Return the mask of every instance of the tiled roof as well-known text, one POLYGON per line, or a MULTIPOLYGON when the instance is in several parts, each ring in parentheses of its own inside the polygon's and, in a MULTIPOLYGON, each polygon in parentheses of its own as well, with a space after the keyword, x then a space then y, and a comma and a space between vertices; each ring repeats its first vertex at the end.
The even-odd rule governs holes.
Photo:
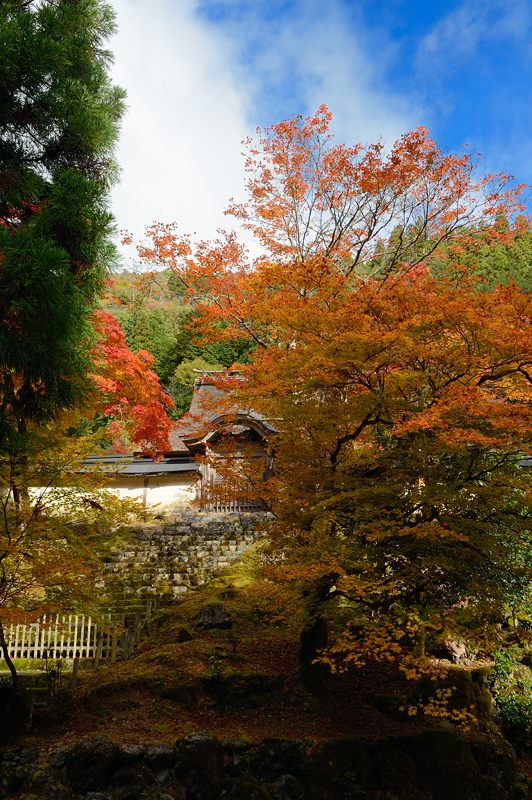
POLYGON ((217 377, 204 373, 196 379, 190 409, 176 424, 169 437, 173 453, 191 453, 189 446, 203 440, 213 434, 217 428, 231 426, 231 433, 242 432, 251 428, 259 428, 263 433, 274 432, 274 428, 266 422, 262 416, 248 409, 243 409, 231 404, 228 400, 228 393, 214 383, 217 377))

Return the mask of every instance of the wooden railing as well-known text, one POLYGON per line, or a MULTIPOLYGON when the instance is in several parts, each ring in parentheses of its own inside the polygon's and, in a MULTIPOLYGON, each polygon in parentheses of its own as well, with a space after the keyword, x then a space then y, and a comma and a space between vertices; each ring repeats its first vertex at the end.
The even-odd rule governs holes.
POLYGON ((209 501, 208 499, 204 500, 202 504, 202 511, 206 512, 223 513, 257 513, 266 510, 263 501, 258 500, 254 501, 252 500, 234 499, 230 500, 228 499, 214 498, 209 501))
POLYGON ((32 624, 13 624, 6 631, 6 639, 10 656, 17 659, 56 659, 60 658, 73 659, 83 659, 92 658, 97 662, 103 659, 114 660, 119 657, 126 658, 130 657, 139 638, 142 624, 154 612, 154 601, 148 601, 143 612, 135 612, 134 616, 123 614, 107 614, 103 622, 98 623, 89 616, 76 614, 45 616, 32 624))
POLYGON ((93 619, 84 615, 55 615, 55 617, 44 617, 40 620, 27 625, 18 624, 9 626, 6 637, 9 652, 12 658, 59 658, 94 657, 102 635, 93 619))

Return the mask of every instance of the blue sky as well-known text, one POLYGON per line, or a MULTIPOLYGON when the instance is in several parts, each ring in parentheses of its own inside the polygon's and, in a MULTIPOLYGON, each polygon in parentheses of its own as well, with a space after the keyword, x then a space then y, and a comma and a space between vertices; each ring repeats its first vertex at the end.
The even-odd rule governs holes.
POLYGON ((382 140, 388 145, 408 129, 425 124, 443 150, 456 152, 465 147, 482 155, 483 171, 503 171, 532 184, 532 2, 528 0, 457 0, 450 2, 399 0, 179 0, 113 0, 120 32, 113 42, 116 55, 116 79, 128 90, 130 111, 124 123, 119 155, 123 171, 123 184, 115 193, 113 207, 121 225, 135 230, 155 219, 177 221, 184 229, 209 238, 219 225, 229 226, 221 213, 229 197, 242 195, 241 140, 259 125, 268 125, 295 114, 311 113, 323 102, 333 111, 335 136, 348 143, 382 140))

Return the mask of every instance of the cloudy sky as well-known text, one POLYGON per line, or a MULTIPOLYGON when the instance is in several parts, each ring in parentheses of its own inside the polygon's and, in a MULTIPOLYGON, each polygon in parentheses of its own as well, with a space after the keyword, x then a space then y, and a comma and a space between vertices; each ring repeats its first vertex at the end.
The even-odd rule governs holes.
POLYGON ((460 152, 464 147, 482 155, 485 171, 503 171, 532 184, 532 3, 524 0, 255 0, 110 0, 116 11, 119 31, 110 44, 115 54, 114 79, 128 91, 128 112, 124 120, 118 154, 123 177, 113 196, 113 209, 120 226, 140 236, 145 226, 155 220, 177 222, 182 230, 207 239, 219 228, 234 224, 222 214, 229 198, 243 195, 241 140, 255 130, 294 115, 312 113, 323 102, 333 111, 335 138, 348 144, 381 140, 389 144, 408 129, 425 124, 444 151, 460 152))

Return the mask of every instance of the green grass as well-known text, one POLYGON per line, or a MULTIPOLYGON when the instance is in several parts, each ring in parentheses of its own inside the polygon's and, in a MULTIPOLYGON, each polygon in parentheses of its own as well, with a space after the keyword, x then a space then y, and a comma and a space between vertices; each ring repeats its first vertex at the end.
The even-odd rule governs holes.
MULTIPOLYGON (((47 667, 52 668, 56 668, 56 661, 54 660, 38 659, 27 658, 23 659, 20 658, 16 659, 12 659, 17 672, 40 672, 45 671, 47 667)), ((0 659, 0 673, 9 672, 7 665, 3 659, 0 659)), ((68 667, 66 662, 63 658, 61 666, 61 671, 71 671, 68 667)))

